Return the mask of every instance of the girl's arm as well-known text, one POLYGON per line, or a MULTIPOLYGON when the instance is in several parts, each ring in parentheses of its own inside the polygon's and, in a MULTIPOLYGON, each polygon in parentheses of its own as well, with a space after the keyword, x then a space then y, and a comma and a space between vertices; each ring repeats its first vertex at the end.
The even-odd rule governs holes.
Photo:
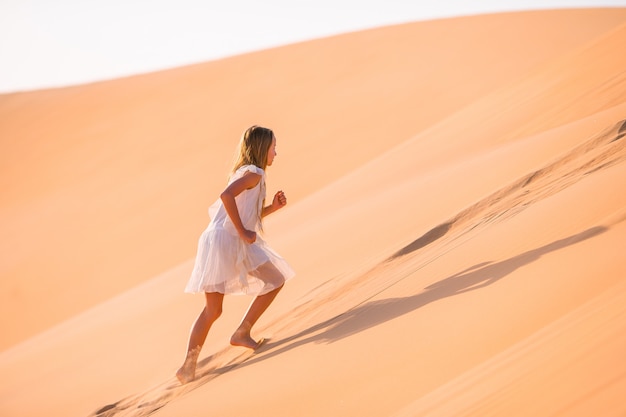
POLYGON ((249 243, 253 243, 256 239, 256 232, 245 229, 241 220, 235 199, 239 194, 248 189, 255 187, 259 182, 261 178, 261 175, 249 172, 247 173, 241 178, 233 182, 221 193, 220 198, 222 201, 225 209, 238 233, 243 240, 249 243))
POLYGON ((285 195, 283 191, 278 191, 274 196, 272 204, 267 206, 262 209, 262 218, 274 212, 283 207, 287 204, 287 200, 285 195))

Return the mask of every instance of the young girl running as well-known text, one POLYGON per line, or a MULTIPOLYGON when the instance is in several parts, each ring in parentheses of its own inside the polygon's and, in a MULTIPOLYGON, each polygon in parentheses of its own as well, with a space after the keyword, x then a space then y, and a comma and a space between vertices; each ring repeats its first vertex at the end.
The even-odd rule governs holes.
POLYGON ((256 295, 240 325, 231 337, 230 344, 257 350, 263 341, 255 341, 251 336, 251 328, 272 302, 287 280, 294 276, 294 272, 285 260, 270 248, 258 234, 262 229, 262 218, 285 206, 287 201, 283 191, 276 192, 270 205, 265 206, 265 168, 271 166, 276 155, 276 139, 271 129, 257 126, 252 126, 244 132, 239 143, 236 160, 227 186, 218 199, 209 209, 211 221, 199 240, 195 265, 185 291, 192 293, 204 292, 206 305, 194 323, 190 334, 185 361, 176 374, 180 382, 184 384, 194 379, 198 357, 211 326, 221 314, 224 294, 245 294, 256 295))

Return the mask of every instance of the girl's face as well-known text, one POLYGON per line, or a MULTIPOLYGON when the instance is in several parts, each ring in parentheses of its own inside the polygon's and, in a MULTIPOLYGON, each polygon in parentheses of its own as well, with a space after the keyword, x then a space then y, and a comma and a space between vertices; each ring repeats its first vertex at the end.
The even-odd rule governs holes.
POLYGON ((272 142, 268 151, 267 160, 267 165, 270 166, 272 165, 274 158, 277 154, 276 149, 276 139, 277 138, 273 137, 272 142))

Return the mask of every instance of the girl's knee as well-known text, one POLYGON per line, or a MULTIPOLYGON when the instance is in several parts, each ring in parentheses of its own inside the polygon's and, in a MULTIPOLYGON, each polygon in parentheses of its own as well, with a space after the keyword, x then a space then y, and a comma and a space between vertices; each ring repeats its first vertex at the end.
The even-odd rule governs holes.
POLYGON ((222 314, 222 306, 220 305, 206 305, 204 311, 205 317, 210 321, 212 322, 218 319, 222 314))
POLYGON ((283 279, 280 281, 266 282, 264 289, 262 293, 263 294, 275 293, 276 295, 284 286, 285 280, 283 279))
POLYGON ((265 281, 267 290, 270 291, 279 291, 283 287, 285 283, 285 279, 282 275, 278 274, 273 276, 269 279, 265 281))
POLYGON ((281 289, 284 285, 286 280, 282 273, 278 270, 275 266, 268 262, 262 265, 254 271, 252 275, 260 279, 265 284, 263 290, 262 294, 266 294, 273 291, 277 291, 281 289))
POLYGON ((206 301, 204 312, 206 318, 212 322, 216 320, 221 316, 222 312, 223 294, 219 293, 205 293, 206 301))

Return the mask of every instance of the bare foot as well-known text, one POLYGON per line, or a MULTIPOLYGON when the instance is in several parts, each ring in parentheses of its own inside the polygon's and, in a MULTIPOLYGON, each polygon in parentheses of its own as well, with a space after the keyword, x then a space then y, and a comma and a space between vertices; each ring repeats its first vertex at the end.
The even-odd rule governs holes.
POLYGON ((183 385, 195 379, 195 373, 198 357, 201 349, 200 345, 188 352, 188 353, 183 364, 180 369, 176 372, 176 376, 183 385))
POLYGON ((238 329, 233 335, 230 340, 231 345, 236 346, 245 347, 250 349, 255 350, 260 347, 264 340, 257 342, 251 337, 249 332, 244 330, 238 329))
POLYGON ((184 364, 176 373, 176 376, 180 383, 184 385, 185 384, 194 380, 195 378, 195 364, 192 366, 184 366, 188 364, 184 364))

